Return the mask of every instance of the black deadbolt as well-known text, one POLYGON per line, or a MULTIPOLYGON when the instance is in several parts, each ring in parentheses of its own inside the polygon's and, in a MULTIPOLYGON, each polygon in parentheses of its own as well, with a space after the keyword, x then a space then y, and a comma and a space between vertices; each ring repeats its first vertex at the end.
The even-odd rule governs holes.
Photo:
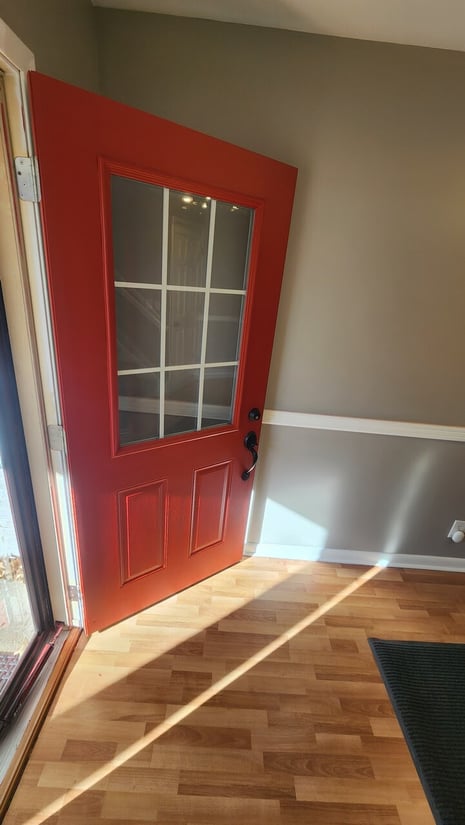
POLYGON ((256 406, 249 411, 248 416, 249 420, 254 421, 259 421, 261 417, 261 413, 260 411, 256 406))

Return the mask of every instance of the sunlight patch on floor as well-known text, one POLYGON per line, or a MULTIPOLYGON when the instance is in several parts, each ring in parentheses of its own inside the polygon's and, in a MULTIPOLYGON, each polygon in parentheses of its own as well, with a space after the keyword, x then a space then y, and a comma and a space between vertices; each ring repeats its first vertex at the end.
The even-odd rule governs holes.
POLYGON ((370 568, 335 595, 310 613, 241 664, 226 674, 184 706, 178 709, 137 741, 129 745, 106 764, 96 769, 85 778, 78 779, 76 785, 44 808, 24 821, 23 825, 39 825, 62 810, 67 804, 100 783, 115 770, 121 767, 136 756, 144 749, 211 699, 280 648, 284 644, 294 638, 319 619, 378 575, 387 566, 383 563, 370 568))
POLYGON ((121 622, 90 637, 80 655, 81 661, 89 660, 85 667, 94 678, 82 681, 78 686, 73 682, 68 692, 66 682, 63 686, 59 705, 54 713, 54 717, 67 713, 77 705, 88 700, 138 670, 169 653, 175 647, 188 641, 204 630, 246 605, 250 600, 250 578, 254 579, 253 593, 255 599, 305 569, 306 561, 276 563, 275 570, 257 577, 252 559, 245 559, 238 564, 121 622), (193 602, 198 615, 186 626, 184 614, 192 620, 193 602), (137 651, 133 650, 138 633, 140 627, 141 644, 137 651), (147 644, 147 631, 153 627, 153 638, 147 644))

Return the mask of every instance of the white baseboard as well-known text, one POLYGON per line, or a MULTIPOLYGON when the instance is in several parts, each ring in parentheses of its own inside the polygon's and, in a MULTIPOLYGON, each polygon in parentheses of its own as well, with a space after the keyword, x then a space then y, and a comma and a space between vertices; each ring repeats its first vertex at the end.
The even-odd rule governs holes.
POLYGON ((421 569, 454 572, 465 572, 465 558, 458 558, 405 554, 384 554, 373 551, 364 551, 324 548, 308 546, 257 543, 246 543, 244 550, 244 556, 252 556, 307 561, 315 561, 353 565, 359 565, 371 567, 377 565, 389 567, 421 569))

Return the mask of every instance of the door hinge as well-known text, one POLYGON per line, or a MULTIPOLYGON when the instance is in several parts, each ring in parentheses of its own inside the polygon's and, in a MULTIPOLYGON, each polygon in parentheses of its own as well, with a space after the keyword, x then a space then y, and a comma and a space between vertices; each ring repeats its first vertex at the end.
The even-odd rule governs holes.
POLYGON ((14 158, 17 184, 19 198, 24 201, 31 202, 39 202, 41 197, 40 190, 40 183, 36 158, 28 157, 18 157, 14 158))
POLYGON ((51 450, 55 450, 60 452, 64 452, 66 451, 64 430, 62 426, 49 424, 47 427, 48 433, 49 446, 51 450))
POLYGON ((68 597, 71 602, 80 602, 82 598, 81 591, 77 585, 68 585, 68 597))

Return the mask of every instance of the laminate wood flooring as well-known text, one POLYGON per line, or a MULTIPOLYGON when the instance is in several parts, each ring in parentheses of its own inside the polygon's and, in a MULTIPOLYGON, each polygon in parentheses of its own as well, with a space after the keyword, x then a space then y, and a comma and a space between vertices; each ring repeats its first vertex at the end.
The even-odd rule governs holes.
POLYGON ((83 642, 74 655, 53 708, 46 721, 4 821, 6 825, 142 825, 149 822, 158 825, 434 825, 431 814, 367 642, 367 637, 465 642, 465 574, 374 568, 251 558, 83 642))

